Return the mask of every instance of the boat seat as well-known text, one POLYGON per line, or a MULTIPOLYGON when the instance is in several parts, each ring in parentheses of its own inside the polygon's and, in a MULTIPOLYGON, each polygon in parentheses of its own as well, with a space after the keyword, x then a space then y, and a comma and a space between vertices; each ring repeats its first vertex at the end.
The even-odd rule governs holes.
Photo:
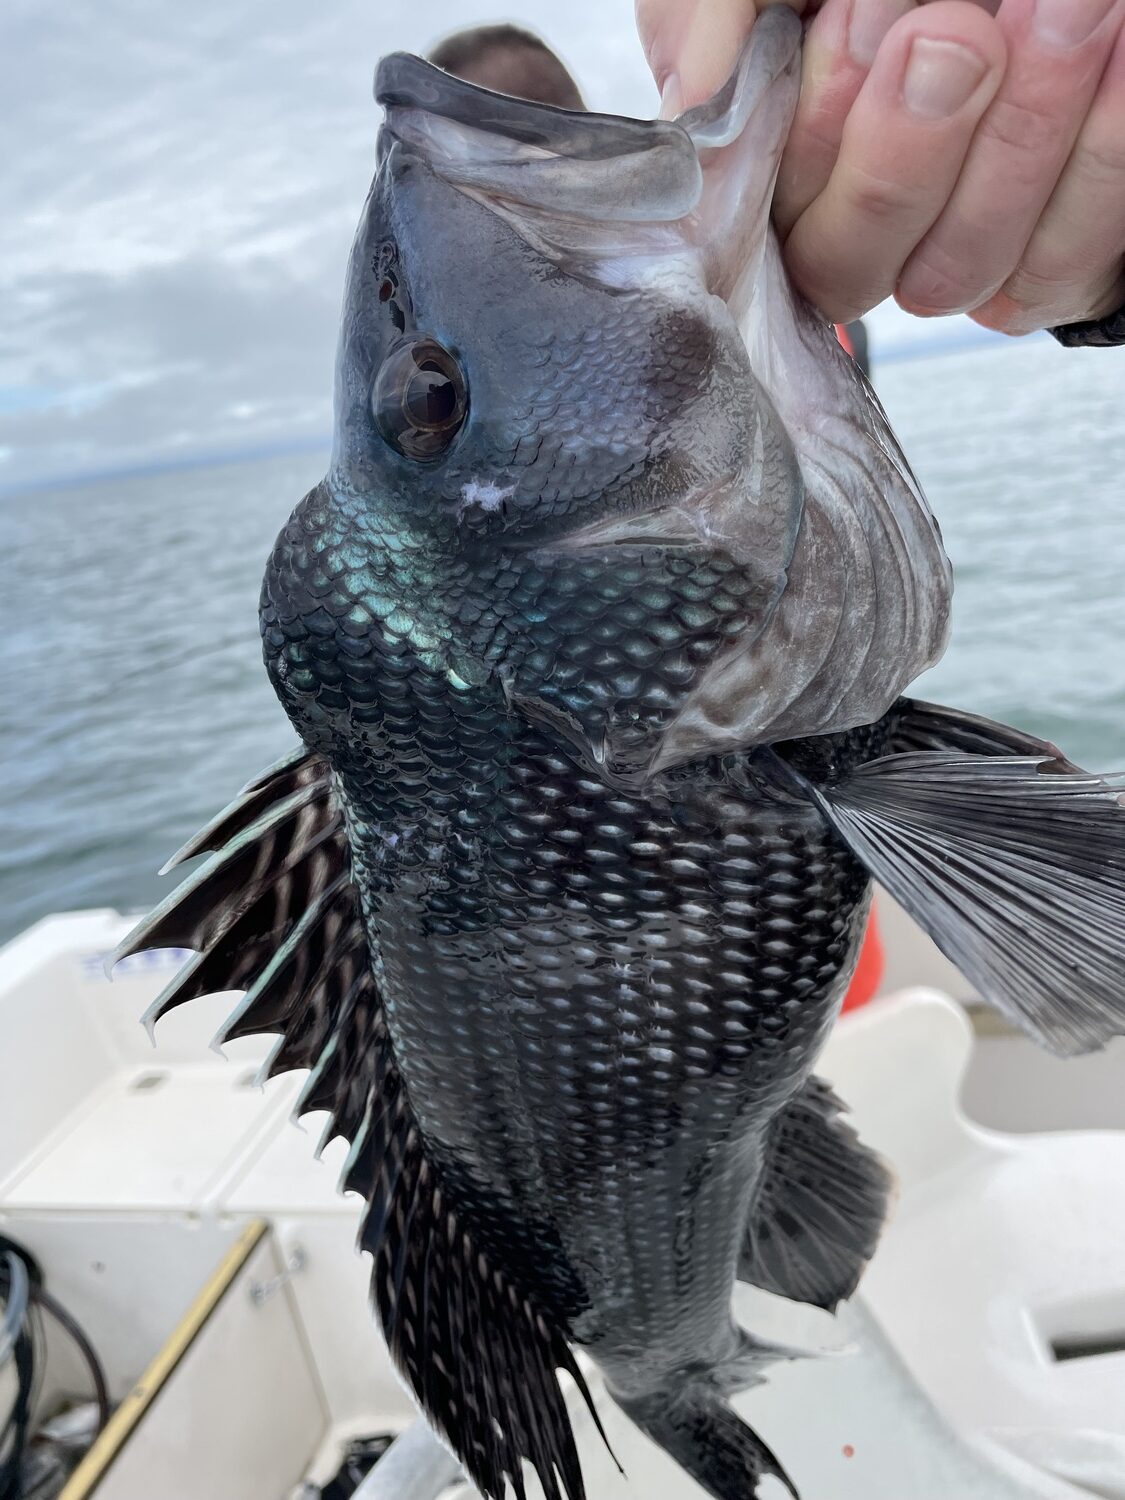
MULTIPOLYGON (((914 1376, 958 1430, 993 1439, 1101 1497, 1125 1498, 1125 1131, 1091 1129, 1011 1135, 985 1129, 967 1117, 959 1102, 974 1038, 966 1012, 934 991, 910 991, 871 1006, 837 1029, 821 1067, 852 1107, 854 1124, 893 1164, 900 1179, 901 1197, 863 1286, 865 1301, 914 1376)), ((1081 1059, 1066 1065, 1081 1074, 1081 1059)))

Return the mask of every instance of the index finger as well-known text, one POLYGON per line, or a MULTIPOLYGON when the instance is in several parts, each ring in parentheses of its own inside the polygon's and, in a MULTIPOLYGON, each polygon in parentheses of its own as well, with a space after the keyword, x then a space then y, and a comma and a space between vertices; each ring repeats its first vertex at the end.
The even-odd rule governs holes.
POLYGON ((722 0, 635 0, 637 26, 642 45, 662 98, 661 114, 669 118, 709 98, 727 81, 760 10, 770 3, 787 3, 800 14, 816 8, 813 0, 722 0))

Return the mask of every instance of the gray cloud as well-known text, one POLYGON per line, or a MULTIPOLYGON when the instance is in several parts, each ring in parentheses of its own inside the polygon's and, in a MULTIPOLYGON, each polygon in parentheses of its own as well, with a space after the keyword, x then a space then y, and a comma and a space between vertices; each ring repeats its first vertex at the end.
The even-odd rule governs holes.
MULTIPOLYGON (((373 64, 388 49, 424 49, 441 33, 496 14, 451 0, 309 3, 303 0, 167 7, 123 0, 82 7, 59 0, 8 0, 0 26, 0 91, 9 146, 0 167, 0 300, 0 486, 10 487, 60 474, 326 433, 336 317, 346 251, 368 182, 377 115, 369 93, 373 64)), ((654 96, 633 36, 630 0, 578 0, 567 7, 565 29, 548 0, 522 0, 510 13, 547 34, 574 65, 595 106, 650 113, 654 96)))
POLYGON ((29 474, 117 464, 204 448, 221 449, 267 440, 272 434, 328 430, 334 329, 338 296, 330 269, 296 277, 285 266, 265 260, 234 268, 195 255, 174 263, 137 269, 124 277, 82 272, 51 278, 33 312, 17 330, 35 362, 32 403, 0 424, 0 442, 16 447, 29 474))

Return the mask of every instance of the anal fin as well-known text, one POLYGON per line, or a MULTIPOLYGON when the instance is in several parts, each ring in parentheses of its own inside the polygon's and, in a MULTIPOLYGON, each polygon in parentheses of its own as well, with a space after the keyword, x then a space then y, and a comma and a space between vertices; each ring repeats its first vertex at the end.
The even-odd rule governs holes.
POLYGON ((787 1298, 832 1310, 855 1291, 864 1269, 877 1245, 894 1180, 881 1159, 862 1143, 841 1117, 845 1107, 824 1081, 812 1077, 772 1123, 762 1179, 751 1211, 738 1272, 740 1280, 787 1298))

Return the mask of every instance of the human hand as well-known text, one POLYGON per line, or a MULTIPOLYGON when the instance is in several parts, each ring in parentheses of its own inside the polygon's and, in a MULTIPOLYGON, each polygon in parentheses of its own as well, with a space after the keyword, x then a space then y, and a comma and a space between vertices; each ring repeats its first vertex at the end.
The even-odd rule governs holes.
POLYGON ((669 116, 704 99, 724 81, 763 3, 785 3, 809 18, 801 100, 779 176, 774 213, 791 276, 806 295, 837 323, 860 316, 889 294, 921 317, 966 311, 979 323, 1013 334, 1105 315, 1125 303, 1125 0, 758 0, 636 0, 638 28, 669 116))

